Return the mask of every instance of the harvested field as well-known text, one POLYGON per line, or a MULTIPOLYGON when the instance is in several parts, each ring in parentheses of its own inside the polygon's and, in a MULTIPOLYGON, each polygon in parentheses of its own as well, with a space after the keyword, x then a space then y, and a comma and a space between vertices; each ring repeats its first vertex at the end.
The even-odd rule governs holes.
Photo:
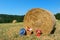
POLYGON ((26 36, 21 36, 19 35, 19 31, 22 27, 23 29, 23 22, 19 23, 15 23, 15 24, 12 23, 0 24, 0 40, 60 40, 60 21, 58 21, 60 20, 56 21, 56 27, 55 25, 56 29, 54 33, 54 34, 45 35, 41 35, 40 38, 37 38, 34 33, 33 35, 32 35, 28 37, 26 36))

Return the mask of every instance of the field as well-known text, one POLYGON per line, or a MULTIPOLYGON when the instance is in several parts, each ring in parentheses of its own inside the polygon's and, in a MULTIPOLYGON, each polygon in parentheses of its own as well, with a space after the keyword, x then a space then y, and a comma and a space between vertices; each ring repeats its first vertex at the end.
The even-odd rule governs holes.
POLYGON ((17 23, 4 23, 0 24, 0 40, 60 40, 60 21, 58 19, 56 22, 56 27, 55 25, 56 29, 54 33, 54 34, 45 35, 41 35, 40 38, 37 38, 34 34, 30 36, 20 36, 19 33, 20 29, 23 28, 23 22, 17 23))

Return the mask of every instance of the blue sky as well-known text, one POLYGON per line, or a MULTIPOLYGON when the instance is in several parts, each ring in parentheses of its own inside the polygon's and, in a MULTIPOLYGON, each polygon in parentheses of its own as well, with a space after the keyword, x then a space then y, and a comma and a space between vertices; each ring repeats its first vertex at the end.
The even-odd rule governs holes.
POLYGON ((54 14, 58 13, 59 11, 60 13, 60 0, 0 0, 0 14, 4 14, 15 15, 23 15, 27 13, 27 11, 33 8, 42 8, 48 10, 54 14))

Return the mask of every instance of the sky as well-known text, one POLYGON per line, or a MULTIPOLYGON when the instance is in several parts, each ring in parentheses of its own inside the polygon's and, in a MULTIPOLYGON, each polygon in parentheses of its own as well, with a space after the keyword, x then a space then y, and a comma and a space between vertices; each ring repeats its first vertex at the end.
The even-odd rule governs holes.
POLYGON ((42 8, 47 10, 53 13, 54 14, 58 13, 59 11, 60 13, 60 0, 0 0, 0 14, 4 14, 15 15, 24 15, 30 10, 33 8, 42 8))

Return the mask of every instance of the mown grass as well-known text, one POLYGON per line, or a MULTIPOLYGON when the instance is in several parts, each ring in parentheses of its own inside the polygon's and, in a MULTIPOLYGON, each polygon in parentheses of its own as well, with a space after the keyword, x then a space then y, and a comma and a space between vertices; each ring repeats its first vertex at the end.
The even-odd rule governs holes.
POLYGON ((56 21, 56 27, 55 25, 56 29, 54 33, 54 34, 45 35, 41 35, 40 38, 37 38, 34 34, 30 36, 20 36, 19 33, 20 29, 24 27, 23 24, 23 22, 19 23, 8 23, 0 24, 0 40, 60 40, 60 21, 58 21, 60 20, 56 21))

